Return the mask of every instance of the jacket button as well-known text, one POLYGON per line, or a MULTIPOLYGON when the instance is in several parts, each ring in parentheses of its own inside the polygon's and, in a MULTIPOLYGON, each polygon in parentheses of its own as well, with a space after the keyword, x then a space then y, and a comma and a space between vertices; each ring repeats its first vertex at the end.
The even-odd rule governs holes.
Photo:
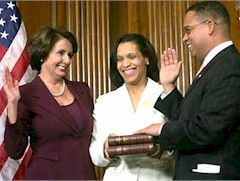
POLYGON ((73 135, 76 140, 79 140, 80 139, 80 135, 77 133, 76 133, 73 135))

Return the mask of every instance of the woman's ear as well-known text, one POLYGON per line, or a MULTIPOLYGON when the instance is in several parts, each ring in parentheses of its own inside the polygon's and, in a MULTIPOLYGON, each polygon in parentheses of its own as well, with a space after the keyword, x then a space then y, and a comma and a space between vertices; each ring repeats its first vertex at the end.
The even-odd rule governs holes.
POLYGON ((146 65, 149 65, 149 59, 147 58, 145 58, 145 61, 146 65))

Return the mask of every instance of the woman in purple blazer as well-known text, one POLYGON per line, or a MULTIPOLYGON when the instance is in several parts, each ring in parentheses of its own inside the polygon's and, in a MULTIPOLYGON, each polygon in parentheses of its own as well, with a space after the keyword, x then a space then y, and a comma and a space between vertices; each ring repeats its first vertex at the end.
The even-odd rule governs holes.
POLYGON ((30 63, 33 69, 38 71, 38 76, 30 83, 20 87, 18 86, 18 82, 13 79, 7 67, 5 67, 4 84, 4 88, 8 102, 7 110, 8 114, 5 135, 5 148, 11 158, 18 159, 22 157, 28 144, 28 137, 30 137, 30 145, 33 150, 33 154, 27 169, 25 177, 28 180, 88 180, 95 180, 95 175, 94 168, 89 155, 89 148, 93 124, 92 114, 93 104, 90 93, 90 89, 86 83, 66 80, 65 77, 67 70, 72 61, 72 57, 77 51, 77 44, 76 39, 73 34, 63 28, 42 27, 32 38, 29 43, 30 63))

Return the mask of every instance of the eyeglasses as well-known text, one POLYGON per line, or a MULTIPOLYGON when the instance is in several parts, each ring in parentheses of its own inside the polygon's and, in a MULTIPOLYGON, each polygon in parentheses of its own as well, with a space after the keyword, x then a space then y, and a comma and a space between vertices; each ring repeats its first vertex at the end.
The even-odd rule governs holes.
POLYGON ((189 35, 193 29, 199 25, 206 23, 208 20, 205 20, 197 24, 191 26, 187 26, 183 28, 183 32, 184 34, 188 34, 189 35))
MULTIPOLYGON (((205 20, 197 24, 191 26, 187 26, 183 28, 183 32, 184 34, 188 34, 189 35, 193 29, 199 25, 203 24, 207 22, 212 22, 214 21, 209 20, 205 20)), ((215 23, 214 24, 218 25, 218 23, 214 22, 215 23)))

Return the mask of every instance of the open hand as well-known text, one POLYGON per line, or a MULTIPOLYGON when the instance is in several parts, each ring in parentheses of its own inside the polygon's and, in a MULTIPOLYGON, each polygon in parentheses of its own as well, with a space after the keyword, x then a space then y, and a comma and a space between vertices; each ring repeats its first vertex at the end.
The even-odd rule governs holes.
POLYGON ((7 99, 7 113, 8 119, 10 124, 14 124, 16 122, 17 118, 17 110, 18 102, 21 96, 20 97, 20 92, 18 82, 17 80, 13 80, 13 78, 7 66, 4 67, 3 85, 3 86, 7 99))
POLYGON ((164 92, 166 92, 166 93, 174 89, 175 85, 175 83, 180 73, 180 72, 182 61, 178 61, 177 56, 175 49, 167 48, 169 49, 165 50, 161 56, 161 60, 160 77, 160 82, 163 86, 164 88, 164 92))
POLYGON ((5 93, 7 97, 8 103, 17 102, 20 98, 20 94, 18 82, 17 80, 13 80, 13 78, 7 66, 4 67, 4 68, 3 85, 5 93))

